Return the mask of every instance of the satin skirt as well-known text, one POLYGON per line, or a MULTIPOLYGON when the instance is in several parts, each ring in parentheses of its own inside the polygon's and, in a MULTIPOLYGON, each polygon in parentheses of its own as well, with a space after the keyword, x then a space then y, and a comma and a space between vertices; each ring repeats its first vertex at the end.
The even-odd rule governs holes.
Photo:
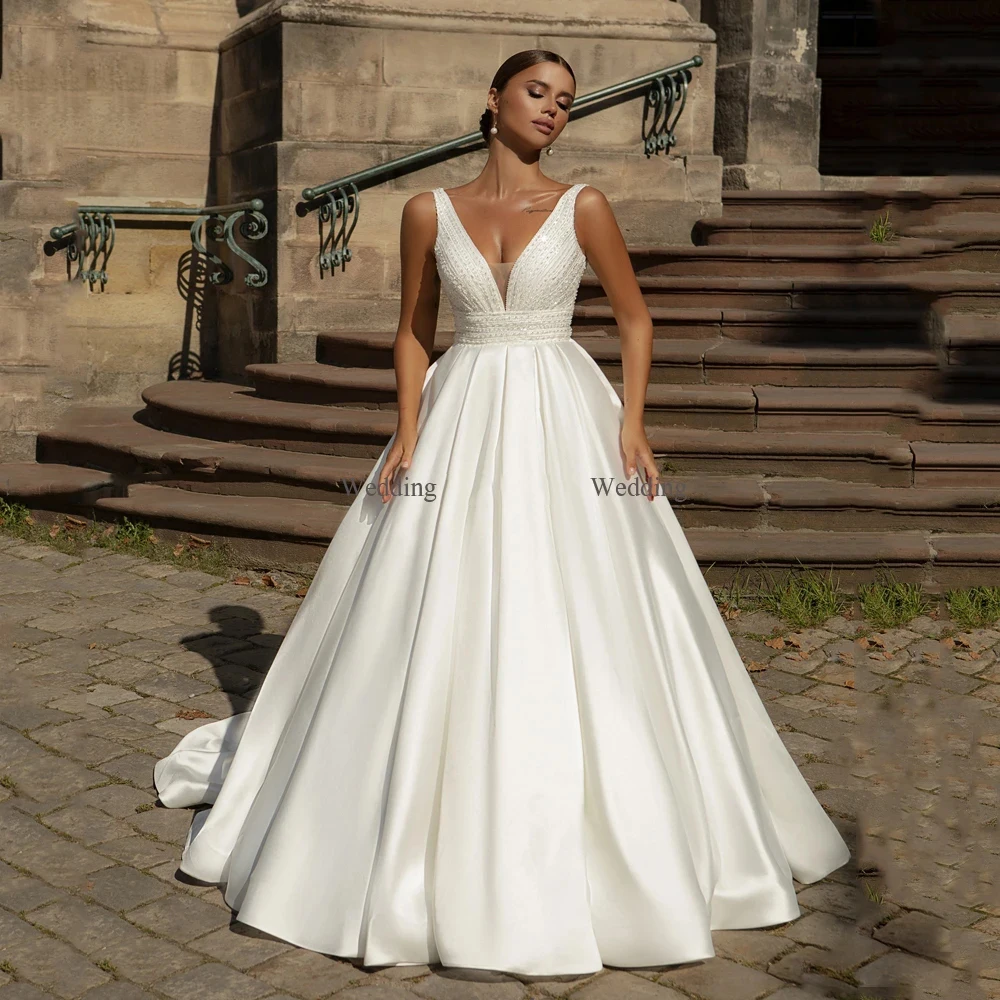
POLYGON ((164 806, 212 805, 195 816, 179 867, 197 879, 220 884, 239 921, 312 951, 363 959, 367 966, 430 963, 544 976, 694 961, 714 955, 710 930, 774 926, 799 916, 792 879, 813 883, 848 861, 849 851, 784 748, 763 707, 668 500, 615 492, 624 480, 619 445, 623 405, 597 364, 578 343, 561 341, 453 346, 427 369, 418 416, 418 441, 399 494, 386 504, 374 493, 390 440, 334 537, 249 712, 196 728, 155 766, 155 785, 164 806))

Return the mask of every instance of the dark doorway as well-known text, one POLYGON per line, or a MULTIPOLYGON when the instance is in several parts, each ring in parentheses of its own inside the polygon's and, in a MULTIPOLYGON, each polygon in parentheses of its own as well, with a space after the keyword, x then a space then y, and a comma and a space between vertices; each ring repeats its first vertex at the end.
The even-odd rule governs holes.
POLYGON ((819 169, 825 175, 899 175, 994 174, 1000 170, 1000 5, 994 0, 820 0, 817 72, 822 88, 819 169))

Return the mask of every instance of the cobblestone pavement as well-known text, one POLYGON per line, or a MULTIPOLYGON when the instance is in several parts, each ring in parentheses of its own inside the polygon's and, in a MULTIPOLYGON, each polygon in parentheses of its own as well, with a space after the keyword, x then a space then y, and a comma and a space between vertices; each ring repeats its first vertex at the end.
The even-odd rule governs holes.
POLYGON ((781 928, 716 933, 717 958, 701 964, 542 979, 438 968, 373 969, 291 947, 234 921, 217 887, 185 884, 175 874, 192 811, 158 808, 152 786, 153 765, 190 728, 246 707, 298 605, 295 597, 96 549, 77 557, 0 538, 0 1000, 58 997, 121 1000, 150 996, 180 1000, 351 997, 372 1000, 557 997, 568 994, 581 1000, 754 1000, 803 1000, 808 997, 1000 997, 1000 904, 993 876, 997 868, 997 775, 1000 771, 1000 632, 983 630, 947 637, 948 621, 919 618, 908 627, 857 639, 858 622, 844 618, 764 644, 776 622, 758 614, 730 625, 774 721, 804 774, 853 847, 855 860, 823 882, 799 889, 803 917, 781 928))

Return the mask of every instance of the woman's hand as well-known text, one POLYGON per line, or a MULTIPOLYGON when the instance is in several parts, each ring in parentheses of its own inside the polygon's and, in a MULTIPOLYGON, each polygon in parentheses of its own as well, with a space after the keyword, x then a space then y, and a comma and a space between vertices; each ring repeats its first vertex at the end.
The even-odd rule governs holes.
POLYGON ((405 472, 410 466, 411 461, 417 438, 416 428, 408 426, 402 427, 397 427, 395 439, 380 473, 378 483, 378 490, 383 504, 391 500, 391 492, 397 471, 405 472))
POLYGON ((626 479, 631 479, 639 466, 643 469, 648 487, 648 499, 651 503, 657 494, 658 486, 658 470, 654 456, 646 436, 644 425, 641 419, 625 419, 620 436, 620 443, 626 479))

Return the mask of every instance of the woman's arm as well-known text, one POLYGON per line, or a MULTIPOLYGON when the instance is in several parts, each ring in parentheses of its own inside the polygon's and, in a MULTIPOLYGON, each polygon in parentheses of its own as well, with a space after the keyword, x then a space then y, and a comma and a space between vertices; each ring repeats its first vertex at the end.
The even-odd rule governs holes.
POLYGON ((638 466, 643 468, 649 487, 649 500, 654 499, 658 482, 658 469, 644 429, 644 409, 652 355, 653 324, 630 260, 625 242, 610 205, 602 192, 589 185, 578 193, 576 203, 576 228, 578 240, 592 268, 605 290, 619 329, 621 345, 624 388, 624 413, 621 437, 622 456, 626 477, 631 478, 638 466))
POLYGON ((409 199, 403 207, 400 229, 400 256, 401 272, 400 315, 393 348, 398 408, 396 437, 379 477, 379 491, 383 502, 390 500, 392 480, 397 468, 404 470, 409 467, 417 435, 417 419, 422 388, 433 350, 440 297, 440 284, 433 249, 436 237, 436 213, 433 192, 423 192, 409 199))

